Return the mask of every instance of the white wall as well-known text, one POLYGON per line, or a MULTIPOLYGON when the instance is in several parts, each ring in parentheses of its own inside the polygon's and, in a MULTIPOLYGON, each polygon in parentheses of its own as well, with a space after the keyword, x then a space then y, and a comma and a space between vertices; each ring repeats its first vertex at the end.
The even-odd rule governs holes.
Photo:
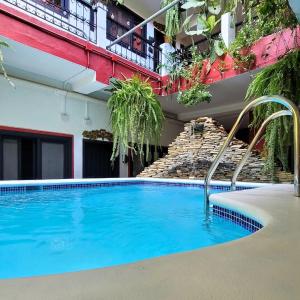
MULTIPOLYGON (((1 75, 0 80, 0 88, 1 92, 0 103, 0 126, 8 126, 29 129, 71 134, 74 136, 74 174, 75 178, 82 178, 82 131, 87 130, 104 129, 111 131, 109 120, 109 113, 107 109, 106 102, 98 100, 79 94, 56 89, 51 87, 14 78, 11 78, 15 85, 14 89, 1 75), (86 121, 87 117, 90 121, 86 121)), ((161 143, 164 146, 168 146, 177 136, 183 129, 183 123, 172 119, 166 119, 163 129, 161 143)), ((127 164, 122 163, 123 156, 120 159, 120 177, 126 177, 128 168, 127 164)))
POLYGON ((11 87, 7 81, 1 75, 0 80, 1 97, 0 98, 0 125, 24 128, 29 129, 49 131, 70 134, 74 135, 74 172, 75 178, 82 178, 82 132, 85 130, 104 129, 110 131, 109 122, 109 116, 105 102, 87 97, 79 94, 71 93, 34 83, 13 78, 11 78, 16 87, 11 87), (89 122, 85 122, 86 106, 88 102, 88 112, 89 122), (62 115, 66 105, 66 115, 62 115))
POLYGON ((166 118, 165 121, 163 128, 161 140, 161 145, 163 146, 167 146, 173 142, 178 135, 182 132, 184 128, 184 124, 183 122, 172 119, 166 118))

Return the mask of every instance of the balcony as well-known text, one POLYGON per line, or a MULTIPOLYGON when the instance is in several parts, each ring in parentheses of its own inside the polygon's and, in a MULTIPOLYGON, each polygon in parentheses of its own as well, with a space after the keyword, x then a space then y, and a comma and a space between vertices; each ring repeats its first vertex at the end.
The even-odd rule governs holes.
MULTIPOLYGON (((83 0, 2 0, 2 2, 12 7, 22 11, 39 19, 46 23, 49 23, 62 30, 71 33, 104 49, 108 47, 111 42, 130 29, 114 20, 109 15, 107 6, 100 2, 95 5, 88 3, 83 0)), ((123 41, 107 50, 153 72, 158 73, 158 67, 161 62, 161 50, 154 39, 154 28, 149 25, 145 27, 145 34, 134 33, 129 36, 123 41)))
POLYGON ((4 2, 16 7, 19 9, 24 11, 58 27, 64 30, 76 35, 93 43, 97 44, 97 9, 88 3, 82 0, 62 0, 61 2, 57 0, 37 0, 33 1, 29 0, 3 0, 4 2))
MULTIPOLYGON (((162 52, 157 41, 155 41, 153 37, 147 38, 146 31, 141 28, 140 30, 140 34, 135 32, 130 35, 126 37, 119 43, 110 47, 107 47, 110 51, 143 67, 154 72, 159 72, 158 68, 161 63, 162 52)), ((131 29, 125 26, 124 26, 108 16, 107 17, 107 39, 112 42, 125 33, 131 29)))

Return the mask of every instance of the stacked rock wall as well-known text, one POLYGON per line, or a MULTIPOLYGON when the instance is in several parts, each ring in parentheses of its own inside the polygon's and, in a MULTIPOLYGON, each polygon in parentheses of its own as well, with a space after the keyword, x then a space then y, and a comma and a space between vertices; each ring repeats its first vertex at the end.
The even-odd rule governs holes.
MULTIPOLYGON (((169 147, 168 153, 165 157, 158 160, 144 170, 138 177, 174 178, 191 178, 204 179, 211 164, 219 151, 227 136, 225 129, 215 121, 210 118, 200 118, 185 125, 184 130, 169 147)), ((247 149, 248 145, 238 139, 234 139, 225 154, 213 178, 217 180, 230 180, 237 165, 241 160, 247 149)), ((238 177, 238 181, 266 182, 270 182, 271 178, 263 173, 264 160, 257 151, 253 151, 246 164, 238 177)), ((277 175, 280 182, 291 182, 293 179, 292 174, 278 170, 277 175)))

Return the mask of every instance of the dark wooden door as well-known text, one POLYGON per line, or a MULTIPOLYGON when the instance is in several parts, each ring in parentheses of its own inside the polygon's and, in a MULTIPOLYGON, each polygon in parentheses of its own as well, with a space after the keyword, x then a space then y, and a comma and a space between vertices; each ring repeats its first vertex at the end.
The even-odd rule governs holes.
POLYGON ((119 177, 119 161, 117 157, 113 165, 110 159, 112 154, 113 144, 109 142, 93 141, 85 140, 83 144, 83 178, 108 178, 119 177))

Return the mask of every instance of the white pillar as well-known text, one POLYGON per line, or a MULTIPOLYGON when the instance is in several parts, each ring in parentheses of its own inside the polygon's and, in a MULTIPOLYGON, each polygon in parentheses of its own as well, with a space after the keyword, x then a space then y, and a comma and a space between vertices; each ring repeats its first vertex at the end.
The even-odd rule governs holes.
POLYGON ((106 38, 106 29, 107 25, 106 21, 107 17, 107 10, 106 6, 99 2, 97 5, 98 9, 97 10, 97 45, 105 49, 108 45, 109 43, 107 39, 106 38))
POLYGON ((227 47, 229 47, 232 42, 235 38, 235 25, 234 18, 231 12, 230 12, 223 14, 221 17, 221 35, 223 39, 226 46, 227 47))
MULTIPOLYGON (((154 48, 147 44, 146 45, 147 58, 146 66, 150 69, 155 71, 154 68, 154 59, 153 61, 154 53, 154 48)), ((153 24, 153 22, 149 22, 146 26, 147 26, 147 38, 148 40, 152 40, 154 43, 154 39, 155 33, 154 35, 155 28, 153 24)))
POLYGON ((75 135, 74 138, 74 146, 73 144, 74 150, 74 178, 77 179, 81 179, 83 175, 83 140, 82 136, 75 135))
POLYGON ((171 44, 167 43, 164 43, 160 45, 161 51, 162 49, 162 54, 161 61, 162 67, 160 72, 162 76, 168 75, 168 67, 170 64, 171 63, 169 59, 168 59, 170 54, 174 52, 175 52, 175 50, 171 44))
POLYGON ((128 173, 128 150, 125 152, 121 150, 120 149, 119 168, 119 177, 123 178, 127 178, 129 174, 128 173), (126 160, 127 157, 127 162, 126 160))

